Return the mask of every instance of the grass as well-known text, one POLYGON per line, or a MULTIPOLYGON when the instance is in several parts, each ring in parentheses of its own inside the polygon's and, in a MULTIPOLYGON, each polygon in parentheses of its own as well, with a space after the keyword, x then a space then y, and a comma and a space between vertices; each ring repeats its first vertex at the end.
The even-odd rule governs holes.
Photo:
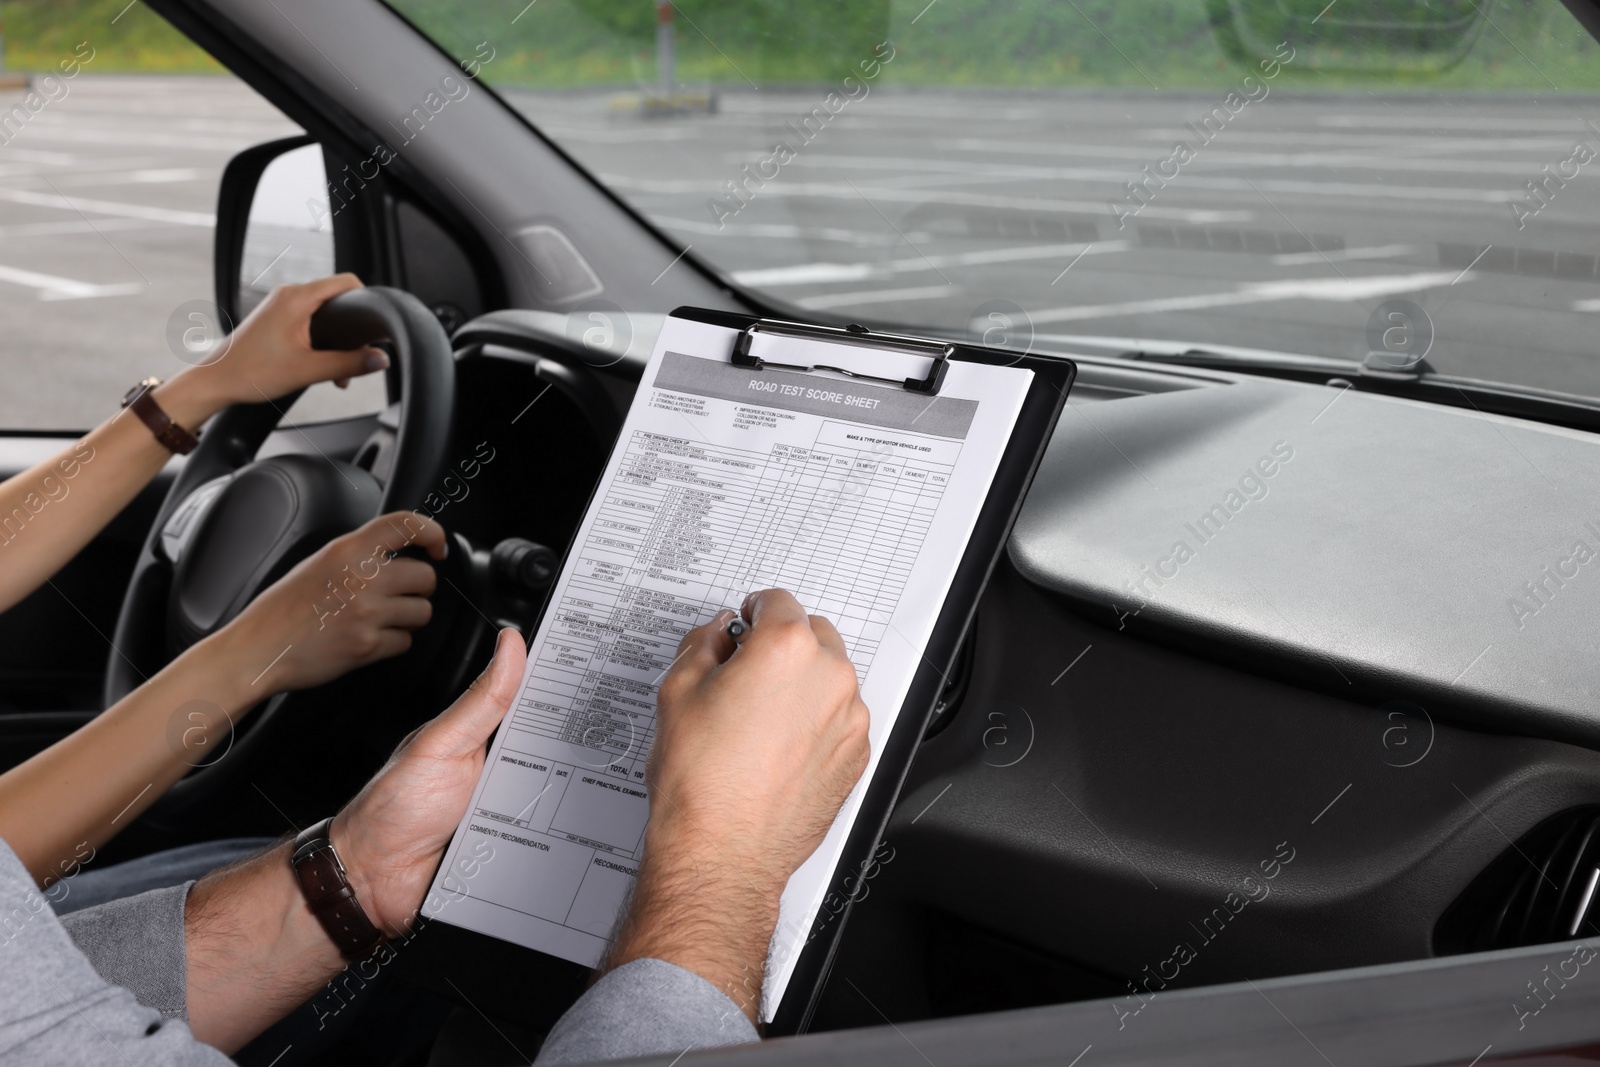
POLYGON ((5 68, 9 71, 52 71, 84 42, 93 50, 93 59, 82 68, 89 73, 136 72, 221 72, 223 68, 158 15, 137 0, 25 0, 4 0, 5 68))
MULTIPOLYGON (((728 85, 836 84, 883 39, 893 40, 897 54, 880 79, 890 85, 1198 89, 1233 87, 1285 38, 1296 51, 1275 84, 1307 90, 1581 92, 1600 90, 1600 49, 1556 0, 1341 0, 1319 19, 1328 0, 934 0, 815 0, 777 5, 773 0, 678 0, 677 39, 679 81, 728 85), (1418 10, 1432 11, 1437 24, 1418 23, 1418 10)), ((650 0, 510 0, 504 5, 473 0, 391 0, 455 54, 467 55, 483 40, 498 50, 488 77, 496 83, 546 87, 651 84, 657 79, 650 0)))
MULTIPOLYGON (((1306 90, 1600 92, 1600 50, 1556 0, 1344 0, 1320 16, 1327 0, 934 0, 753 0, 677 0, 678 81, 723 86, 836 85, 888 38, 896 54, 879 77, 881 84, 909 86, 992 86, 1021 88, 1220 89, 1235 86, 1280 39, 1289 39, 1297 58, 1283 68, 1274 87, 1306 90), (1404 24, 1422 8, 1433 11, 1444 29, 1404 24)), ((650 85, 656 82, 653 0, 415 0, 394 0, 394 6, 459 56, 470 56, 480 41, 496 50, 484 76, 496 84, 554 88, 650 85)), ((137 0, 4 0, 6 68, 48 71, 84 41, 96 50, 89 71, 220 72, 220 66, 137 0)))

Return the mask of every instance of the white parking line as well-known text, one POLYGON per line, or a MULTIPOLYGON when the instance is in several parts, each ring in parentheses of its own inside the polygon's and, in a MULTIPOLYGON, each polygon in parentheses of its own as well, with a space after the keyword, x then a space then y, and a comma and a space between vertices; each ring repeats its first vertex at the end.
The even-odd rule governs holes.
POLYGON ((1121 240, 995 249, 930 257, 941 266, 985 265, 1002 262, 1011 262, 1038 259, 1056 259, 1069 256, 1098 255, 1126 251, 1131 247, 1130 242, 1121 240))
POLYGON ((960 290, 950 285, 930 286, 821 295, 799 299, 794 303, 809 309, 825 309, 837 307, 851 307, 863 304, 943 298, 947 298, 960 290))
MULTIPOLYGON (((1074 213, 1107 214, 1106 202, 1017 196, 1004 196, 946 191, 927 193, 876 185, 853 188, 850 184, 813 183, 774 181, 759 190, 757 197, 783 197, 839 199, 859 201, 863 192, 876 202, 1007 208, 1053 213, 1074 213)), ((624 174, 604 173, 599 178, 613 189, 642 193, 702 196, 722 191, 706 179, 643 179, 624 174)), ((1179 209, 1148 203, 1140 212, 1141 218, 1161 218, 1194 224, 1247 222, 1256 218, 1255 211, 1244 210, 1179 209)))
POLYGON ((159 229, 168 227, 172 224, 132 219, 107 218, 93 224, 79 219, 50 222, 22 223, 0 226, 0 237, 11 238, 87 234, 118 231, 159 229))
POLYGON ((194 181, 212 177, 212 173, 195 168, 151 168, 128 171, 87 174, 67 180, 61 180, 59 184, 72 187, 100 185, 144 184, 163 184, 194 181))
MULTIPOLYGON (((1362 152, 1380 152, 1390 149, 1423 153, 1525 150, 1542 152, 1554 148, 1571 148, 1571 139, 1546 136, 1503 138, 1436 138, 1430 135, 1425 141, 1414 134, 1377 134, 1369 132, 1346 134, 1322 134, 1296 130, 1290 132, 1276 130, 1260 133, 1229 128, 1225 144, 1217 146, 1229 148, 1240 143, 1265 144, 1281 147, 1287 142, 1306 150, 1314 146, 1326 150, 1339 148, 1362 152)), ((1159 142, 1170 142, 1194 136, 1193 131, 1185 128, 1147 128, 1130 134, 1136 139, 1159 142)))
POLYGON ((0 190, 0 200, 29 205, 92 213, 209 228, 214 228, 216 220, 214 214, 168 209, 149 206, 74 197, 70 198, 56 195, 19 190, 0 190))
MULTIPOLYGON (((1485 161, 1481 154, 1489 149, 1525 153, 1571 149, 1571 142, 1526 139, 1485 145, 1460 141, 1395 146, 1400 150, 1388 153, 1374 152, 1371 144, 1351 146, 1346 150, 1328 149, 1287 152, 1268 152, 1240 150, 1241 139, 1230 135, 1220 143, 1203 148, 1209 165, 1225 167, 1259 166, 1301 169, 1310 167, 1370 170, 1381 169, 1435 173, 1443 172, 1488 175, 1522 175, 1530 169, 1526 160, 1485 161), (1440 158, 1447 153, 1469 153, 1467 158, 1440 158)), ((1150 162, 1151 149, 1142 145, 1107 146, 1076 143, 1063 145, 967 138, 936 142, 936 146, 969 152, 1023 154, 1150 162)), ((1158 140, 1168 145, 1194 138, 1193 132, 1174 130, 1158 140)), ((1285 138, 1274 134, 1269 143, 1280 146, 1285 138)))
POLYGON ((1030 317, 1034 324, 1204 309, 1296 299, 1332 301, 1353 301, 1447 285, 1455 275, 1449 272, 1431 272, 1402 275, 1380 276, 1351 279, 1312 279, 1248 284, 1234 291, 1110 304, 1067 307, 1031 312, 1030 317))
POLYGON ((630 127, 625 129, 613 130, 568 126, 559 126, 543 123, 539 127, 541 131, 559 142, 572 141, 601 144, 627 144, 684 140, 698 135, 696 131, 683 128, 638 129, 630 127))
MULTIPOLYGON (((921 175, 933 172, 970 175, 976 178, 1062 181, 1084 183, 1121 183, 1135 176, 1119 168, 1057 167, 914 158, 833 156, 813 154, 798 156, 792 165, 838 169, 905 170, 921 175)), ((1337 195, 1371 198, 1442 200, 1489 203, 1504 203, 1520 195, 1506 191, 1436 186, 1399 186, 1388 183, 1262 179, 1254 183, 1260 191, 1294 194, 1337 195)), ((1169 179, 1187 188, 1245 192, 1252 189, 1250 181, 1244 178, 1185 174, 1169 179)), ((1445 161, 1427 161, 1426 168, 1432 172, 1446 166, 1445 161)))
POLYGON ((1125 251, 1131 246, 1127 240, 1004 248, 893 260, 881 264, 824 262, 773 268, 763 268, 734 272, 730 277, 741 284, 763 287, 857 281, 877 276, 932 270, 944 267, 970 266, 1044 259, 1055 260, 1089 254, 1104 254, 1125 251))
POLYGON ((7 162, 29 163, 62 166, 70 166, 77 162, 78 157, 67 153, 40 151, 11 147, 7 145, 0 158, 7 162))
POLYGON ((23 135, 30 144, 35 141, 46 141, 104 145, 128 145, 147 150, 153 148, 181 148, 220 152, 235 152, 249 146, 250 142, 247 136, 230 138, 210 137, 188 137, 139 131, 131 132, 103 129, 66 128, 60 125, 51 126, 37 121, 27 127, 23 135))
POLYGON ((822 262, 784 267, 742 270, 734 272, 730 277, 740 284, 758 287, 770 287, 788 285, 820 284, 860 280, 870 277, 875 273, 873 265, 865 263, 853 264, 822 262))
POLYGON ((1498 130, 1519 133, 1537 132, 1574 133, 1574 123, 1566 120, 1542 120, 1514 117, 1481 117, 1467 116, 1451 117, 1430 113, 1405 116, 1372 114, 1360 115, 1324 115, 1317 118, 1317 125, 1328 128, 1373 129, 1412 129, 1424 134, 1439 129, 1482 131, 1498 130))
POLYGON ((1403 257, 1419 250, 1414 246, 1402 244, 1350 248, 1325 252, 1286 253, 1270 257, 1273 263, 1279 265, 1302 265, 1326 262, 1338 262, 1403 257))
POLYGON ((84 299, 137 293, 144 287, 139 283, 124 283, 104 285, 83 282, 16 268, 0 266, 0 282, 6 282, 38 290, 39 299, 50 301, 84 299))
MULTIPOLYGON (((653 214, 650 221, 661 227, 691 233, 743 238, 764 239, 770 238, 835 241, 862 246, 869 246, 900 242, 900 235, 867 232, 833 227, 817 227, 786 224, 737 223, 720 225, 709 222, 653 214)), ((927 235, 915 232, 907 235, 916 240, 928 239, 927 235)))

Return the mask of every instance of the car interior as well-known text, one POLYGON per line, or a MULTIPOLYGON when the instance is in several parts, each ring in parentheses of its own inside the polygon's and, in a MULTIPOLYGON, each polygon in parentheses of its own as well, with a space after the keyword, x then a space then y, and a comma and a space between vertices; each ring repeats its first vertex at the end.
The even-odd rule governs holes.
MULTIPOLYGON (((231 409, 59 575, 0 619, 0 761, 10 767, 85 723, 321 544, 391 506, 421 506, 449 532, 433 618, 407 655, 271 703, 100 853, 103 864, 219 837, 283 834, 330 813, 478 672, 501 625, 533 631, 667 314, 682 306, 934 335, 1075 362, 1077 381, 946 682, 872 864, 846 895, 840 942, 805 1036, 763 1050, 800 1061, 1015 1062, 1076 1062, 1071 1018, 1120 1034, 1162 994, 1354 969, 1386 981, 1427 963, 1435 991, 1464 963, 1600 934, 1600 715, 1594 663, 1600 620, 1600 389, 1592 363, 1597 198, 1565 167, 1566 144, 1590 139, 1600 8, 1587 2, 1326 5, 1203 3, 1207 78, 1156 122, 1116 96, 1141 92, 1139 43, 1096 34, 1111 5, 1062 7, 1080 53, 1130 51, 1116 90, 1074 98, 1076 131, 1159 130, 1112 159, 1039 134, 1010 177, 981 144, 965 169, 920 168, 863 205, 847 193, 903 135, 948 161, 961 137, 1011 137, 1006 108, 1050 109, 1049 95, 972 94, 908 133, 893 108, 921 104, 916 87, 861 101, 857 172, 806 144, 788 174, 748 176, 779 126, 740 102, 764 97, 742 74, 662 89, 643 75, 632 97, 520 88, 510 66, 544 62, 535 27, 554 1, 481 10, 440 0, 256 3, 251 0, 148 0, 148 8, 299 130, 238 151, 191 210, 215 213, 208 299, 235 323, 277 282, 353 270, 372 289, 316 326, 328 340, 384 338, 399 357, 360 411, 305 417, 266 404, 231 409), (1181 114, 1202 114, 1273 54, 1281 33, 1302 66, 1233 118, 1283 124, 1207 131, 1228 151, 1310 153, 1297 180, 1349 185, 1291 207, 1293 179, 1261 161, 1213 189, 1161 168, 1181 114), (1570 43, 1553 91, 1514 111, 1517 84, 1477 110, 1445 75, 1501 41, 1570 43), (1387 92, 1357 92, 1383 121, 1323 122, 1320 148, 1278 144, 1346 106, 1323 96, 1373 74, 1326 58, 1379 38, 1418 66, 1387 92), (1494 161, 1463 236, 1425 191, 1370 209, 1356 183, 1456 182, 1449 156, 1494 161), (999 280, 928 301, 909 285, 1026 258, 993 248, 1038 251, 1028 295, 999 280), (1497 106, 1494 138, 1546 137, 1526 158, 1424 139, 1489 136, 1471 124, 1497 106), (972 1020, 971 1045, 905 1047, 895 1027, 972 1020), (250 475, 261 483, 249 505, 210 515, 206 488, 250 475), (1042 192, 1015 186, 1076 165, 1126 173, 1042 192), (880 243, 778 231, 831 226, 844 203, 880 243), (1437 168, 1366 172, 1361 153, 1405 155, 1437 168), (749 130, 735 145, 678 132, 724 121, 749 130), (807 269, 835 288, 797 298, 780 275, 807 269), (1431 347, 1385 341, 1394 324, 1427 331, 1431 347), (1208 278, 1238 282, 1226 301, 1197 302, 1208 278), (1248 256, 1277 264, 1268 278, 1230 274, 1248 256), (1142 288, 1167 263, 1190 289, 1142 288), (682 177, 694 152, 727 183, 682 177), (1202 308, 1256 308, 1248 328, 1202 308), (876 277, 891 298, 851 303, 876 277), (861 1030, 879 1045, 826 1044, 861 1030)), ((581 969, 437 923, 397 972, 415 999, 391 1049, 342 1043, 321 1062, 421 1063, 457 1030, 527 1050, 584 988, 581 969)), ((884 1, 836 16, 913 64, 921 18, 960 33, 974 14, 884 1)), ((677 4, 679 61, 716 56, 758 5, 677 4)), ((38 427, 21 415, 0 437, 0 478, 23 471, 90 425, 38 427)), ((1529 963, 1474 1015, 1515 1036, 1529 963)), ((655 5, 621 16, 572 0, 595 34, 654 33, 655 5)), ((1566 1047, 1579 1063, 1600 1033, 1553 1025, 1520 1047, 1566 1047)), ((1468 1062, 1443 1038, 1435 1058, 1414 1049, 1368 1062, 1468 1062)), ((1291 1029, 1274 1062, 1323 1062, 1291 1029)), ((806 116, 823 90, 801 89, 776 112, 806 116)), ((1179 1036, 1137 1062, 1189 1062, 1179 1036)), ((993 17, 1042 19, 1038 4, 1012 3, 993 17)), ((1464 1048, 1491 1040, 1437 1016, 1464 1048)), ((1362 1009, 1348 1008, 1338 1025, 1357 1041, 1362 1009)), ((1255 1028, 1286 1023, 1256 1002, 1255 1028)))

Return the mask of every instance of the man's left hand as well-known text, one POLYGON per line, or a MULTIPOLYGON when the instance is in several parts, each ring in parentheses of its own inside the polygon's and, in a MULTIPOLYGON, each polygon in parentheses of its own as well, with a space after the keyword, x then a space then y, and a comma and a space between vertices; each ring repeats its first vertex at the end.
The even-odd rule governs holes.
POLYGON ((492 662, 452 706, 404 740, 385 766, 335 819, 330 835, 364 910, 385 935, 393 938, 407 931, 415 920, 443 852, 465 812, 485 760, 486 742, 510 705, 524 674, 526 654, 523 638, 515 629, 501 630, 492 662))
POLYGON ((381 349, 366 345, 348 351, 313 349, 310 326, 312 316, 327 300, 363 286, 354 274, 344 273, 306 283, 278 286, 205 358, 155 389, 154 397, 177 423, 195 431, 211 416, 231 404, 270 402, 319 382, 331 380, 342 387, 353 377, 388 368, 390 358, 381 349))

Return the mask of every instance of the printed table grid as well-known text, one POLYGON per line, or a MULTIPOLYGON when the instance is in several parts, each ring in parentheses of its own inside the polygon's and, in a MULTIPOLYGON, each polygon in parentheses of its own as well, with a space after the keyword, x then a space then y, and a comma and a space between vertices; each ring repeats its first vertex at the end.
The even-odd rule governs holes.
POLYGON ((509 728, 594 751, 588 772, 639 782, 653 736, 655 691, 685 633, 756 588, 788 588, 814 613, 828 617, 838 627, 859 677, 866 677, 952 474, 953 463, 834 445, 776 445, 765 453, 637 430, 628 442, 619 470, 576 559, 536 665, 509 721, 509 728))

